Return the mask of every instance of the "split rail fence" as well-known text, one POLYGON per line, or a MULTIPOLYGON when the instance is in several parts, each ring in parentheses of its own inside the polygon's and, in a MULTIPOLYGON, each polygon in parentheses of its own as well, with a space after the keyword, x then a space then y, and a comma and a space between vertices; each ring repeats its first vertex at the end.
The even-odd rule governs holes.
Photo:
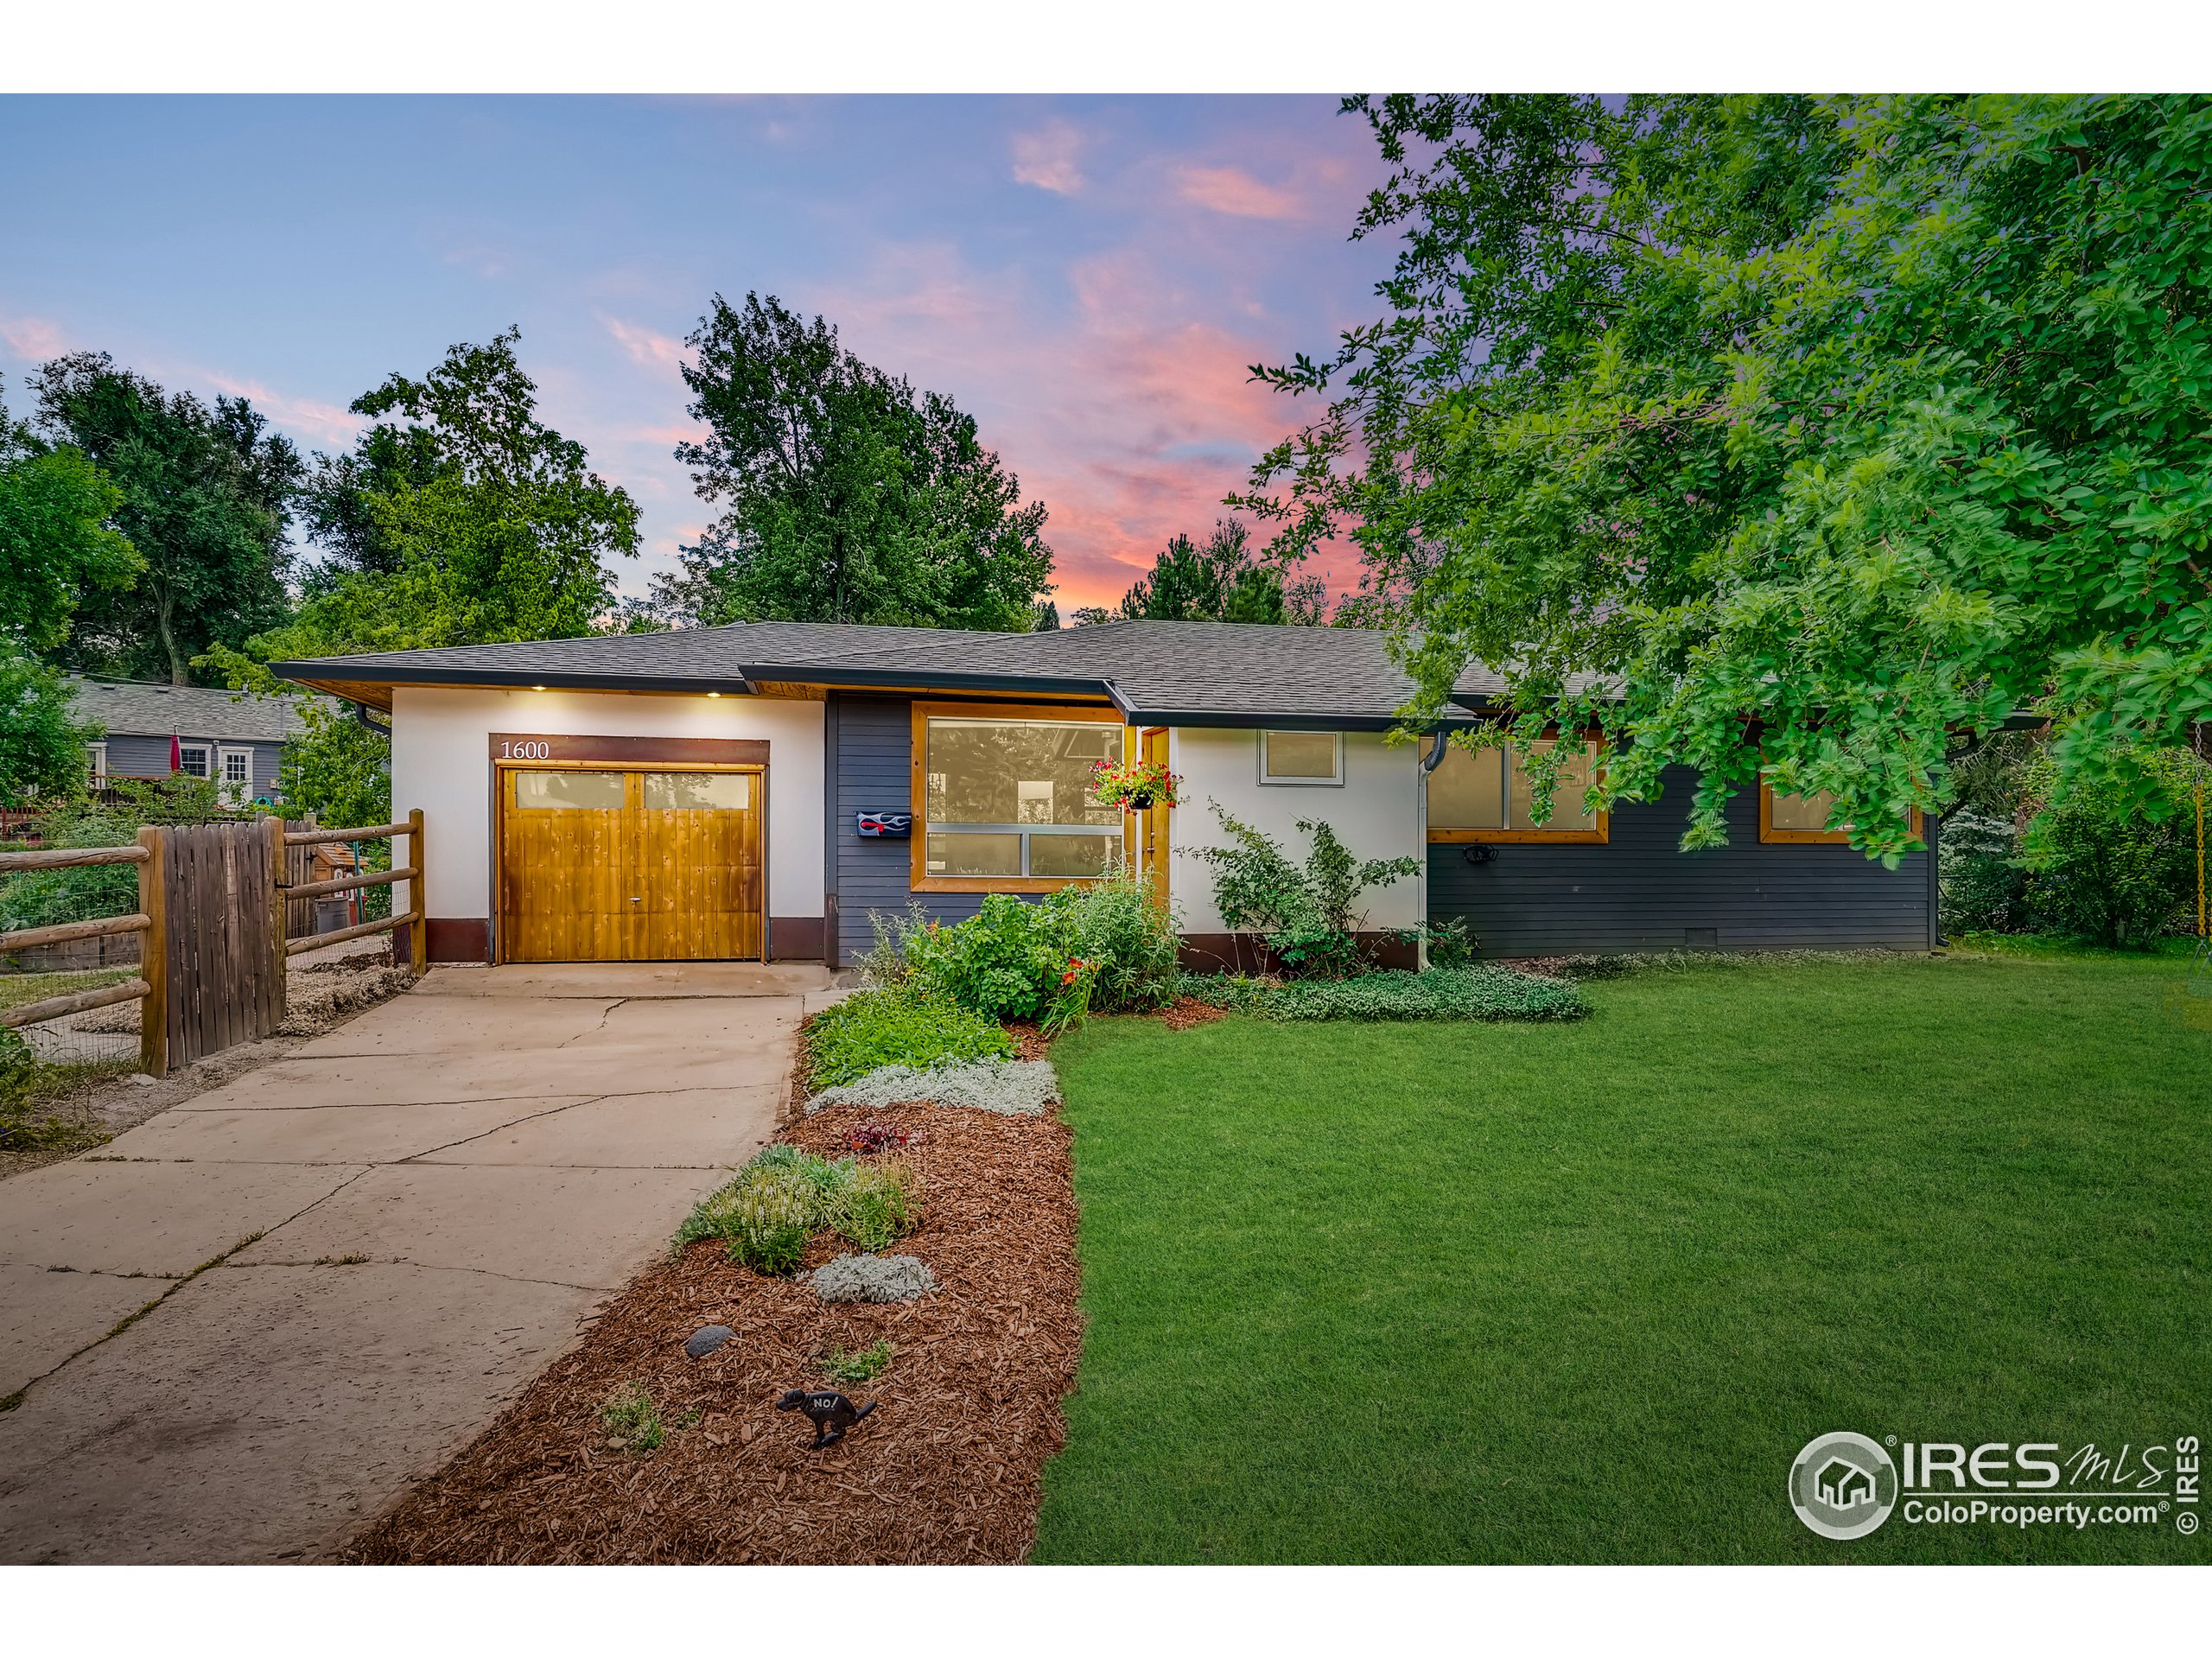
POLYGON ((129 847, 0 852, 0 874, 127 864, 137 866, 139 899, 133 913, 0 932, 0 953, 129 934, 139 935, 140 973, 126 982, 41 999, 0 1012, 0 1027, 19 1028, 139 999, 141 1067, 155 1077, 241 1042, 273 1034, 284 1019, 287 962, 304 951, 404 928, 409 963, 417 975, 427 968, 423 879, 425 866, 423 813, 417 809, 405 821, 366 828, 293 828, 279 818, 188 826, 148 826, 129 847), (302 914, 311 929, 314 899, 407 882, 409 911, 321 933, 292 934, 302 914), (406 836, 408 864, 321 880, 295 879, 313 873, 313 861, 299 851, 327 843, 387 841, 406 836))

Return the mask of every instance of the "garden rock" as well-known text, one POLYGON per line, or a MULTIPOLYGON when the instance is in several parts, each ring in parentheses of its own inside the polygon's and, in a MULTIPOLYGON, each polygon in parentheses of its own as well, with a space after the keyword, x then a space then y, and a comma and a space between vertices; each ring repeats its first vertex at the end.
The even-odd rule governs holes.
POLYGON ((958 1063, 925 1069, 887 1065, 868 1073, 853 1082, 815 1095, 805 1102, 804 1111, 810 1115, 831 1105, 849 1105, 877 1109, 912 1101, 980 1109, 1011 1116, 1040 1114, 1060 1097, 1056 1074, 1048 1060, 958 1063))
POLYGON ((699 1358, 715 1351, 733 1338, 736 1333, 732 1328, 722 1325, 710 1325, 697 1331, 685 1343, 685 1351, 690 1357, 699 1358))
POLYGON ((838 1256, 809 1274, 809 1282, 823 1302, 911 1302, 934 1290, 938 1284, 932 1271, 917 1258, 909 1255, 887 1256, 848 1254, 838 1256))

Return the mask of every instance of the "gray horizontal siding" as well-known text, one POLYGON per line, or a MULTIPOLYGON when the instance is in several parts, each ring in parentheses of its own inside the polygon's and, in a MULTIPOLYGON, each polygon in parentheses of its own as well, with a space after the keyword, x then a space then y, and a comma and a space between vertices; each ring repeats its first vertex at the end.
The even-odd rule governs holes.
POLYGON ((911 700, 832 693, 838 700, 836 771, 836 837, 840 957, 848 962, 874 943, 869 912, 900 912, 917 901, 929 916, 949 923, 964 919, 979 910, 983 895, 972 893, 912 893, 910 886, 910 842, 860 838, 855 822, 860 811, 911 811, 911 700))
MULTIPOLYGON (((171 739, 168 734, 110 734, 105 737, 109 772, 135 777, 167 777, 170 772, 171 739)), ((208 747, 211 766, 218 765, 220 748, 248 747, 253 751, 251 771, 255 795, 273 795, 277 786, 283 745, 264 741, 241 744, 183 733, 178 734, 181 744, 208 747)))
POLYGON ((1429 910, 1433 918, 1465 916, 1485 957, 1670 950, 1693 941, 1689 930, 1713 930, 1711 942, 1724 949, 1882 947, 1923 950, 1935 944, 1928 854, 1909 854, 1894 873, 1846 845, 1760 843, 1757 792, 1739 793, 1728 805, 1729 846, 1688 855, 1678 850, 1694 773, 1678 767, 1667 772, 1663 798, 1652 805, 1625 804, 1612 814, 1607 844, 1502 843, 1491 862, 1470 866, 1459 844, 1435 844, 1429 848, 1429 910))

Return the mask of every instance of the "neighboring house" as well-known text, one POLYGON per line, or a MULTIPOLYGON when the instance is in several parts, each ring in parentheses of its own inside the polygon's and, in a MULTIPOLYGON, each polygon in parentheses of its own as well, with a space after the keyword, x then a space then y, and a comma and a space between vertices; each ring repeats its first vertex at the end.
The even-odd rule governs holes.
POLYGON ((96 787, 112 779, 167 779, 178 772, 216 780, 226 799, 235 804, 277 801, 283 744, 302 731, 301 720, 290 699, 157 683, 70 677, 79 716, 105 727, 105 736, 88 746, 88 770, 96 787))
MULTIPOLYGON (((426 812, 429 954, 440 961, 752 957, 847 960, 870 944, 872 910, 964 918, 991 892, 1035 893, 1133 863, 1166 880, 1193 960, 1236 957, 1204 866, 1179 854, 1222 840, 1210 799, 1305 853, 1296 819, 1325 818, 1359 857, 1417 856, 1425 874, 1368 895, 1366 927, 1378 941, 1426 918, 1466 917, 1485 955, 1791 946, 1934 946, 1933 859, 1921 852, 1885 871, 1825 826, 1824 804, 1749 791, 1731 807, 1732 845, 1694 855, 1679 852, 1692 773, 1671 772, 1664 801, 1583 817, 1579 785, 1562 791, 1548 823, 1534 826, 1522 768, 1454 748, 1431 775, 1416 745, 1385 741, 1412 687, 1373 631, 1131 620, 1031 635, 785 623, 429 650, 274 664, 293 680, 392 714, 394 813, 426 812), (1126 815, 1086 801, 1091 762, 1141 747, 1184 776, 1182 807, 1126 815), (911 838, 862 834, 863 819, 912 816, 911 838)), ((1459 687, 1454 724, 1478 721, 1501 683, 1477 671, 1459 687)))

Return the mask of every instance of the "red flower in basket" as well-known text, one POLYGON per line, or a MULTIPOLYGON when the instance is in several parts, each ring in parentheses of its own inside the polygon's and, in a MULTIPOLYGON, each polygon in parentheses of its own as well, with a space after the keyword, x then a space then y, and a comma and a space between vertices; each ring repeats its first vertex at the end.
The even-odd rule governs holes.
POLYGON ((1129 811, 1142 811, 1160 804, 1172 808, 1179 804, 1179 775, 1171 772, 1163 765, 1135 760, 1123 762, 1103 760, 1093 763, 1092 796, 1103 805, 1119 805, 1129 811))

